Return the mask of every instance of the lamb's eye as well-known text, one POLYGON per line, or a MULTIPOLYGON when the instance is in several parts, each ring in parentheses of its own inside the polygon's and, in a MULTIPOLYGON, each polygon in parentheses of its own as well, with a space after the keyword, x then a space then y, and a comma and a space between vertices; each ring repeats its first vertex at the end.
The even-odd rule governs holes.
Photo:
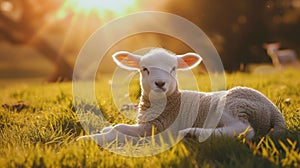
POLYGON ((147 72, 147 74, 149 74, 149 70, 147 68, 143 67, 142 71, 147 72))

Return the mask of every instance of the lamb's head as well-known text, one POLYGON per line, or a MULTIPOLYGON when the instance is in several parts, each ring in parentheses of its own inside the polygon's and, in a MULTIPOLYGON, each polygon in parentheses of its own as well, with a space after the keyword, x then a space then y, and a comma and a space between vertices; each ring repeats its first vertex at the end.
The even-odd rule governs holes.
POLYGON ((156 93, 162 93, 168 96, 175 92, 178 88, 177 85, 176 70, 188 70, 193 68, 201 62, 202 58, 198 54, 194 53, 189 53, 182 55, 176 55, 166 50, 161 48, 157 48, 152 50, 143 56, 138 55, 124 51, 117 52, 112 56, 117 65, 124 69, 131 70, 138 70, 140 73, 140 82, 142 89, 144 95, 148 95, 152 90, 156 93))

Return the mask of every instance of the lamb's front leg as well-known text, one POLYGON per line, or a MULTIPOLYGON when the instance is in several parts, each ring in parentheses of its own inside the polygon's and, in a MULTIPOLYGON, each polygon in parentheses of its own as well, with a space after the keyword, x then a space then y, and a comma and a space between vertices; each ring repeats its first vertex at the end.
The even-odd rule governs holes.
POLYGON ((81 137, 76 140, 95 140, 98 144, 98 145, 102 146, 107 143, 109 143, 117 139, 119 141, 117 142, 122 142, 124 143, 126 138, 130 140, 137 141, 138 139, 138 137, 142 137, 151 135, 151 133, 152 127, 148 128, 148 126, 144 124, 135 125, 119 124, 113 127, 106 127, 101 131, 102 133, 84 136, 81 137))
POLYGON ((112 129, 108 131, 107 130, 103 131, 101 132, 103 133, 99 133, 90 135, 82 136, 76 139, 78 140, 75 141, 88 141, 93 140, 97 142, 99 146, 103 146, 106 142, 107 143, 114 141, 116 139, 117 135, 118 134, 116 130, 112 129))
POLYGON ((247 131, 246 137, 247 139, 251 139, 254 137, 255 133, 252 127, 248 124, 246 124, 240 121, 236 121, 236 122, 226 126, 218 128, 212 129, 214 128, 189 128, 179 131, 180 135, 185 136, 183 135, 189 134, 193 136, 196 136, 200 142, 202 142, 209 138, 211 136, 219 137, 224 136, 232 137, 237 136, 244 132, 247 128, 249 131, 248 133, 247 131))

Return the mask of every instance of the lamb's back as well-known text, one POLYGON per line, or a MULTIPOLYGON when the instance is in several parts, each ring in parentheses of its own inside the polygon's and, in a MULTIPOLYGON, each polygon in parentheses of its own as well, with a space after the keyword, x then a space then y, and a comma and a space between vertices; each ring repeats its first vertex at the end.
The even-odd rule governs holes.
POLYGON ((186 123, 187 122, 194 122, 193 127, 203 128, 204 124, 209 125, 214 125, 215 122, 217 127, 222 127, 228 125, 237 120, 241 121, 252 126, 255 131, 256 135, 264 135, 268 133, 273 128, 277 128, 281 129, 285 127, 284 121, 282 115, 275 105, 265 96, 259 92, 253 89, 246 87, 235 87, 227 91, 212 92, 208 93, 200 92, 192 92, 186 91, 182 92, 186 98, 182 100, 183 104, 187 104, 186 109, 185 109, 188 117, 184 119, 186 123), (190 101, 194 101, 194 102, 199 104, 197 112, 189 107, 190 101), (221 116, 221 119, 216 117, 221 116), (212 117, 207 117, 211 115, 212 113, 212 117))
POLYGON ((274 104, 265 96, 259 92, 253 89, 245 87, 236 87, 229 90, 226 98, 226 104, 223 112, 230 114, 234 117, 238 117, 242 121, 245 123, 249 123, 254 129, 256 134, 263 135, 267 134, 270 130, 272 128, 277 124, 278 124, 284 127, 284 123, 283 118, 280 112, 274 104))

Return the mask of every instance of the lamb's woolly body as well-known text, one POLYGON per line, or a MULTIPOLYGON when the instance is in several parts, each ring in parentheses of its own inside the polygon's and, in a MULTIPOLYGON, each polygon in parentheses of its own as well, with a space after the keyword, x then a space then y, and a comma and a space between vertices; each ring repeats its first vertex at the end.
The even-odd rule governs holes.
POLYGON ((275 105, 267 98, 259 92, 253 89, 242 87, 237 87, 229 91, 227 98, 227 102, 224 111, 234 117, 238 117, 242 122, 246 123, 250 123, 256 134, 261 135, 265 135, 269 133, 272 127, 275 130, 270 134, 277 136, 283 133, 285 128, 284 120, 282 115, 275 105))
MULTIPOLYGON (((176 127, 180 130, 191 127, 192 126, 188 124, 193 123, 192 127, 196 128, 203 128, 209 112, 211 113, 215 113, 217 109, 211 109, 218 106, 218 102, 225 101, 225 105, 222 112, 223 114, 220 120, 217 124, 217 128, 221 128, 232 124, 232 122, 241 121, 245 124, 250 126, 253 128, 256 135, 264 135, 268 134, 272 127, 274 130, 273 134, 277 135, 281 134, 285 126, 282 116, 274 104, 267 99, 264 95, 252 89, 245 87, 236 87, 227 91, 208 93, 188 91, 179 91, 168 97, 167 105, 161 114, 155 114, 159 116, 154 119, 153 115, 157 112, 156 108, 151 110, 149 98, 145 97, 141 98, 139 115, 137 122, 139 124, 145 124, 150 127, 154 126, 158 132, 164 131, 165 129, 169 128, 171 124, 177 124, 176 127), (180 122, 174 123, 181 111, 184 114, 180 116, 180 122)), ((207 121, 205 128, 209 128, 209 121, 207 121)), ((217 118, 213 118, 213 120, 217 120, 217 118)), ((234 130, 232 130, 232 134, 234 134, 234 130)))
POLYGON ((202 95, 196 92, 189 91, 183 91, 181 92, 177 91, 167 98, 167 105, 164 107, 160 107, 155 104, 154 108, 150 108, 150 105, 157 102, 158 105, 161 101, 159 100, 155 101, 151 101, 151 103, 147 97, 143 96, 140 103, 140 107, 139 114, 137 120, 137 124, 146 124, 152 127, 152 124, 156 128, 158 132, 164 131, 168 128, 173 124, 177 124, 173 127, 177 127, 177 130, 181 128, 181 129, 188 128, 188 123, 192 123, 193 118, 195 120, 199 107, 199 102, 195 102, 194 100, 199 100, 202 95), (162 108, 164 110, 158 114, 156 114, 158 110, 157 111, 156 107, 162 108), (174 123, 178 117, 181 117, 177 123, 174 123), (185 115, 185 113, 189 112, 189 115, 185 115), (184 115, 179 115, 182 114, 184 115))

